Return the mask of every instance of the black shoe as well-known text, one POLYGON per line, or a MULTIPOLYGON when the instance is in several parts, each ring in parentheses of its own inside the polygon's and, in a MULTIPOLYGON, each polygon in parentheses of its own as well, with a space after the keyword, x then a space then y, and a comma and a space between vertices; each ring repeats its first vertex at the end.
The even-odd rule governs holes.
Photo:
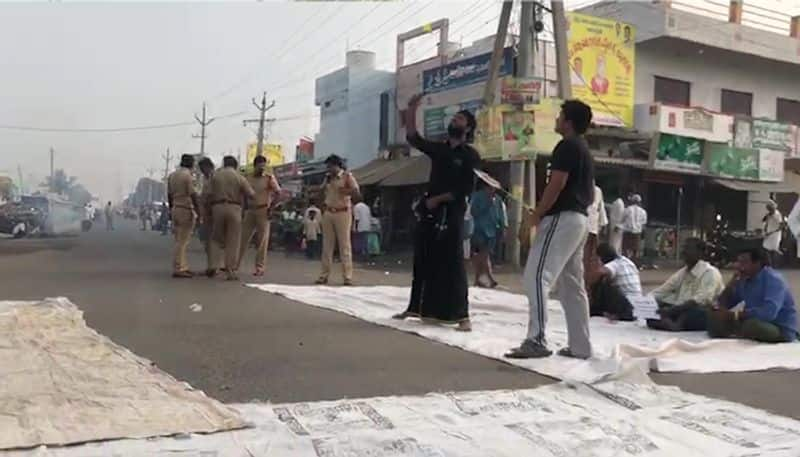
POLYGON ((542 344, 526 339, 522 343, 519 347, 513 349, 505 355, 505 357, 515 359, 545 358, 552 355, 552 351, 542 344))

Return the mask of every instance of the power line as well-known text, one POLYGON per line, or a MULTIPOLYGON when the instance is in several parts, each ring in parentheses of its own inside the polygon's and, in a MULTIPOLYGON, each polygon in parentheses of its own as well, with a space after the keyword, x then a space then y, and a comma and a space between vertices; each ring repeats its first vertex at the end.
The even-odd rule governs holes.
MULTIPOLYGON (((52 133, 106 133, 166 129, 193 125, 196 121, 187 121, 185 122, 180 122, 128 127, 98 128, 68 128, 46 127, 0 124, 0 129, 52 133)), ((217 117, 216 119, 220 119, 241 116, 247 113, 245 110, 240 112, 232 113, 217 117)))

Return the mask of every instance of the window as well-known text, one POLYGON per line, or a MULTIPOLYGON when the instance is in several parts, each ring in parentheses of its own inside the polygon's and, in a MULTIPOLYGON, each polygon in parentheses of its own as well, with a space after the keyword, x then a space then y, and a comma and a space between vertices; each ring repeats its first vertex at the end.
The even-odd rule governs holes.
POLYGON ((777 101, 777 108, 776 117, 779 122, 791 123, 796 125, 800 125, 800 101, 778 98, 777 101))
POLYGON ((724 89, 721 90, 721 112, 728 114, 736 114, 750 116, 752 115, 752 101, 753 97, 752 93, 747 93, 724 89))
POLYGON ((674 79, 655 76, 654 97, 654 101, 670 104, 686 106, 691 106, 691 83, 684 81, 674 79))
POLYGON ((379 141, 379 146, 382 150, 387 147, 389 139, 389 122, 390 96, 389 92, 383 92, 380 96, 379 141))

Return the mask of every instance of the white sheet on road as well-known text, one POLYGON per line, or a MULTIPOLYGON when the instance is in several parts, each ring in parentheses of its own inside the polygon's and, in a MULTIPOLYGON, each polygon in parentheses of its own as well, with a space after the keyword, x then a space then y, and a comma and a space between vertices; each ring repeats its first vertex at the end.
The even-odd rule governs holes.
MULTIPOLYGON (((763 370, 774 368, 800 369, 800 342, 771 345, 739 340, 711 340, 702 332, 685 332, 675 333, 650 330, 640 323, 611 322, 604 318, 592 318, 590 324, 594 355, 592 359, 584 361, 555 356, 537 360, 513 360, 503 358, 504 353, 521 342, 526 333, 528 318, 527 297, 502 291, 470 288, 469 295, 473 331, 469 333, 455 332, 452 327, 424 324, 417 320, 397 321, 390 316, 404 310, 408 302, 409 288, 386 286, 363 287, 296 286, 272 284, 249 284, 248 286, 315 306, 345 313, 370 322, 418 334, 427 338, 493 358, 502 360, 555 378, 580 382, 596 382, 600 380, 641 376, 649 370, 702 373, 763 370)), ((547 336, 551 349, 566 346, 566 326, 562 309, 557 301, 550 301, 547 336)))
POLYGON ((271 405, 265 404, 235 405, 255 428, 209 435, 149 440, 123 440, 72 447, 7 453, 6 457, 204 456, 245 457, 263 456, 286 457, 486 457, 552 456, 563 457, 672 457, 676 456, 731 457, 757 456, 768 457, 796 457, 800 444, 800 422, 736 404, 683 393, 678 388, 639 384, 605 383, 590 388, 582 385, 575 389, 562 384, 527 390, 468 392, 271 405))
POLYGON ((207 433, 238 428, 246 425, 236 411, 177 381, 156 367, 87 327, 80 311, 66 299, 48 299, 40 302, 22 302, 0 301, 0 449, 30 447, 42 444, 67 444, 127 437, 139 438, 193 432, 207 433))

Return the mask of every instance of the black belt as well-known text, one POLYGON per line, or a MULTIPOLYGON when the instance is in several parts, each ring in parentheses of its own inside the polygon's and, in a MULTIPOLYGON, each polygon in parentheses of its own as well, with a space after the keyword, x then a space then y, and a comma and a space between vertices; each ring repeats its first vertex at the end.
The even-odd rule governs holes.
POLYGON ((241 206, 241 203, 239 202, 234 201, 230 200, 219 200, 211 203, 212 207, 213 205, 224 204, 230 204, 238 206, 241 206))

